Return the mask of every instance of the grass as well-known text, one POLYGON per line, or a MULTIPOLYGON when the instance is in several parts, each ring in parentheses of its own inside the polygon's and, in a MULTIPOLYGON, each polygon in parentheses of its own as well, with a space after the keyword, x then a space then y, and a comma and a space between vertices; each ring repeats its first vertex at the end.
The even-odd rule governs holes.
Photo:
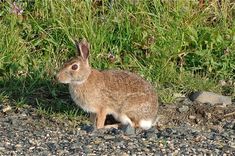
POLYGON ((42 112, 46 111, 50 114, 59 113, 70 116, 84 114, 80 110, 76 112, 76 107, 70 98, 67 87, 55 81, 54 76, 65 60, 75 55, 74 39, 86 38, 91 43, 91 53, 90 62, 94 68, 103 69, 124 69, 138 73, 154 84, 162 102, 169 103, 174 102, 174 93, 187 93, 198 90, 212 91, 228 95, 235 96, 234 82, 235 78, 235 7, 234 1, 224 0, 220 4, 215 1, 207 2, 204 8, 199 8, 198 2, 185 0, 171 1, 150 0, 144 1, 105 0, 101 1, 81 0, 62 1, 42 0, 29 1, 19 0, 14 4, 24 11, 17 14, 17 10, 10 1, 0 1, 0 10, 0 103, 10 103, 17 108, 23 105, 32 105, 42 112), (226 86, 220 86, 220 81, 228 82, 226 86), (110 61, 109 55, 114 55, 114 60, 110 61))

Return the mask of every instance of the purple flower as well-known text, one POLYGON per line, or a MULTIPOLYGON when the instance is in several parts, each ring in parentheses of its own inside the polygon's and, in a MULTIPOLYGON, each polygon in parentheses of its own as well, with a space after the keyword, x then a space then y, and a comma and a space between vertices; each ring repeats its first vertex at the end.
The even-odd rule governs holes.
POLYGON ((14 1, 12 5, 11 6, 11 10, 12 8, 11 12, 17 15, 22 15, 23 11, 23 9, 22 9, 18 6, 17 5, 14 1))

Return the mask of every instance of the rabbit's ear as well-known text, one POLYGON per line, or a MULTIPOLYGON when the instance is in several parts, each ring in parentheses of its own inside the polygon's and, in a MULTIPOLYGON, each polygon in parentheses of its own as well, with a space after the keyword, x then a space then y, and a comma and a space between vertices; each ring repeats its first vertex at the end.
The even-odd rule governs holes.
POLYGON ((89 55, 89 44, 84 38, 79 44, 77 40, 75 40, 77 50, 80 56, 85 60, 87 60, 87 59, 89 55))

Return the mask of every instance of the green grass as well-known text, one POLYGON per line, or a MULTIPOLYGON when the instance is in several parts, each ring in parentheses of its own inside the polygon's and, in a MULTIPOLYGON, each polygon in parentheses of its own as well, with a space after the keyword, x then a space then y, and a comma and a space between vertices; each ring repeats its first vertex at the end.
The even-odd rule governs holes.
POLYGON ((8 1, 0 2, 0 103, 8 102, 17 107, 24 105, 33 105, 43 112, 69 114, 81 114, 83 111, 75 111, 76 107, 70 98, 67 87, 55 81, 54 76, 64 61, 75 55, 74 39, 86 38, 91 43, 91 53, 90 62, 94 68, 103 69, 124 69, 138 73, 151 82, 156 88, 162 102, 174 102, 174 93, 187 93, 197 90, 206 90, 235 96, 234 85, 220 86, 219 81, 223 80, 234 83, 235 75, 235 3, 228 0, 223 0, 221 5, 215 2, 208 2, 204 8, 199 8, 197 1, 180 0, 176 1, 165 1, 155 0, 139 1, 109 0, 94 3, 90 0, 83 1, 67 0, 54 1, 50 0, 43 0, 27 1, 19 0, 16 4, 24 10, 22 15, 12 14, 12 4, 8 1), (109 54, 113 54, 116 58, 112 63, 108 58, 109 54))

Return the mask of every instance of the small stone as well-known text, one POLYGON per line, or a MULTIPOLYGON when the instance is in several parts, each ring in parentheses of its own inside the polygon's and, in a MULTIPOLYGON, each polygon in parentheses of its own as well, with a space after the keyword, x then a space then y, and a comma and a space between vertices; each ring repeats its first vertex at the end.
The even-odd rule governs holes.
POLYGON ((3 114, 4 113, 11 111, 12 107, 11 109, 11 106, 7 105, 9 106, 4 107, 2 110, 3 114))
POLYGON ((153 126, 152 128, 149 129, 144 132, 144 137, 150 139, 156 139, 156 132, 155 134, 156 130, 153 126))
POLYGON ((124 141, 117 140, 116 145, 118 147, 123 147, 124 145, 124 141))
POLYGON ((0 151, 4 151, 6 149, 4 147, 0 147, 0 151))
POLYGON ((98 145, 103 142, 99 139, 95 139, 97 140, 94 140, 94 144, 97 145, 98 145))
POLYGON ((24 111, 21 115, 23 117, 27 117, 27 115, 24 111))
POLYGON ((176 149, 177 150, 174 150, 172 154, 174 155, 178 155, 180 150, 176 149))
POLYGON ((166 141, 167 145, 170 149, 174 149, 174 145, 173 142, 169 141, 166 141))
POLYGON ((191 115, 190 114, 189 119, 194 120, 196 119, 196 116, 191 115))
POLYGON ((89 133, 93 131, 94 131, 94 126, 88 125, 83 125, 81 128, 81 130, 86 131, 88 133, 89 133))
POLYGON ((121 156, 128 156, 130 155, 126 153, 122 153, 121 156))
POLYGON ((232 104, 232 102, 231 97, 227 96, 220 95, 212 92, 194 92, 196 93, 192 93, 189 95, 189 99, 193 101, 195 101, 201 103, 209 103, 213 105, 218 104, 223 104, 228 105, 232 104))
POLYGON ((23 146, 20 144, 16 144, 15 147, 17 148, 21 148, 23 146))
POLYGON ((205 113, 205 117, 208 119, 211 119, 212 116, 211 113, 205 113))
POLYGON ((211 132, 208 137, 210 140, 215 140, 217 136, 216 137, 216 133, 212 132, 211 132))
POLYGON ((199 124, 203 121, 200 119, 196 118, 195 121, 196 124, 199 124))
POLYGON ((162 153, 166 153, 166 149, 164 148, 162 148, 161 151, 162 153))
POLYGON ((110 135, 106 135, 105 134, 104 139, 109 140, 113 140, 117 137, 110 135))
POLYGON ((164 147, 163 143, 159 143, 159 148, 163 148, 164 147))
POLYGON ((123 125, 121 128, 124 132, 126 135, 135 135, 135 128, 128 124, 129 125, 123 125))
POLYGON ((29 146, 29 150, 31 150, 35 149, 35 146, 31 146, 30 148, 29 146))
POLYGON ((179 112, 182 113, 187 112, 189 109, 189 107, 184 105, 179 108, 178 109, 179 112))
POLYGON ((171 135, 173 133, 173 129, 171 128, 166 128, 166 132, 171 135))
POLYGON ((122 133, 123 132, 119 129, 115 128, 111 127, 113 128, 108 128, 106 132, 104 133, 106 134, 113 135, 117 135, 122 133))
POLYGON ((143 151, 148 153, 150 150, 147 148, 143 148, 143 151))
POLYGON ((191 100, 189 98, 185 98, 183 102, 184 105, 192 105, 193 104, 191 100))
POLYGON ((195 141, 198 142, 199 142, 203 141, 207 138, 201 135, 197 135, 199 136, 196 136, 195 141))

